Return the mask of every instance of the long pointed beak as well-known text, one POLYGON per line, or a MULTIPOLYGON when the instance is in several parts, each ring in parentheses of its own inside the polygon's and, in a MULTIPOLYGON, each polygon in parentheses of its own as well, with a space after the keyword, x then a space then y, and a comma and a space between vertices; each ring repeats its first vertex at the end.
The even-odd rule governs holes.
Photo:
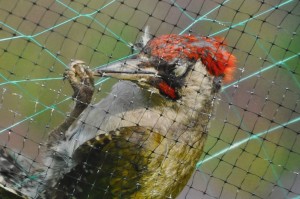
POLYGON ((143 62, 139 59, 128 59, 126 60, 114 63, 98 69, 96 75, 104 77, 113 77, 118 79, 129 80, 133 81, 134 80, 138 81, 142 80, 146 81, 151 77, 158 77, 157 72, 157 70, 149 64, 148 65, 144 62, 143 62))

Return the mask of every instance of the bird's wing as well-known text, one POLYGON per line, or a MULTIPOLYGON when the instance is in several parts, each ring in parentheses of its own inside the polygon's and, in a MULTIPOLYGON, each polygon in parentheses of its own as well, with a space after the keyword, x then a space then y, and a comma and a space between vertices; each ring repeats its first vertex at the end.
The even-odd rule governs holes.
POLYGON ((83 198, 87 196, 90 198, 127 198, 140 189, 141 178, 145 176, 145 172, 148 172, 149 161, 155 156, 159 163, 164 157, 165 152, 164 149, 157 150, 163 140, 163 136, 145 127, 135 126, 130 127, 123 127, 115 131, 110 132, 106 134, 102 134, 88 141, 79 147, 75 152, 73 158, 78 160, 79 164, 72 169, 68 174, 65 174, 56 187, 58 191, 56 194, 57 198, 61 198, 74 196, 77 198, 83 198))

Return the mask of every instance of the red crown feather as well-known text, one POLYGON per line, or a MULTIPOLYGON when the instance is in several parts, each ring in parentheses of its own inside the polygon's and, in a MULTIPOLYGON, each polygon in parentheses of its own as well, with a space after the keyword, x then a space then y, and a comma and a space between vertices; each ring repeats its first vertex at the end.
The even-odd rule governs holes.
POLYGON ((151 50, 151 55, 165 60, 166 61, 171 62, 176 59, 187 59, 190 61, 198 61, 200 58, 202 62, 206 67, 208 71, 211 75, 218 76, 224 75, 224 81, 230 81, 236 64, 236 60, 235 56, 228 52, 225 48, 225 44, 223 39, 218 37, 202 37, 191 35, 181 35, 172 34, 168 35, 163 35, 153 39, 149 41, 147 45, 151 50))

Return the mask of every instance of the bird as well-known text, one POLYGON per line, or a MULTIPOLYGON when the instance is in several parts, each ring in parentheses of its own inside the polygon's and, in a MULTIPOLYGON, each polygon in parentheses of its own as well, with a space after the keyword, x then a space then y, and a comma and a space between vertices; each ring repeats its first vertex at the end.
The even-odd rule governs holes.
POLYGON ((194 172, 196 164, 202 154, 210 123, 214 116, 217 104, 217 99, 223 83, 231 81, 236 67, 236 57, 226 49, 226 43, 222 37, 212 37, 189 34, 180 35, 176 34, 167 34, 151 38, 146 33, 134 48, 138 50, 138 54, 130 58, 110 64, 92 71, 86 65, 84 61, 74 60, 69 64, 69 68, 63 76, 68 79, 74 91, 73 99, 77 102, 69 117, 59 126, 50 133, 45 154, 43 172, 43 180, 39 180, 41 187, 38 192, 36 198, 164 198, 176 198, 183 189, 194 172), (111 77, 119 80, 112 88, 108 95, 96 104, 90 104, 94 90, 94 77, 111 77))

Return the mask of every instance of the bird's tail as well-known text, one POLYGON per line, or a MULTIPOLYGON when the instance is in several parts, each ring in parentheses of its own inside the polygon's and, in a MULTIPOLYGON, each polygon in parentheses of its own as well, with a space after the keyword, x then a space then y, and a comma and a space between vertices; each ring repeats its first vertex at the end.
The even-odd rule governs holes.
POLYGON ((28 158, 24 157, 13 151, 5 147, 0 147, 0 198, 36 198, 40 195, 40 191, 42 186, 41 179, 42 175, 38 171, 38 165, 28 158))

